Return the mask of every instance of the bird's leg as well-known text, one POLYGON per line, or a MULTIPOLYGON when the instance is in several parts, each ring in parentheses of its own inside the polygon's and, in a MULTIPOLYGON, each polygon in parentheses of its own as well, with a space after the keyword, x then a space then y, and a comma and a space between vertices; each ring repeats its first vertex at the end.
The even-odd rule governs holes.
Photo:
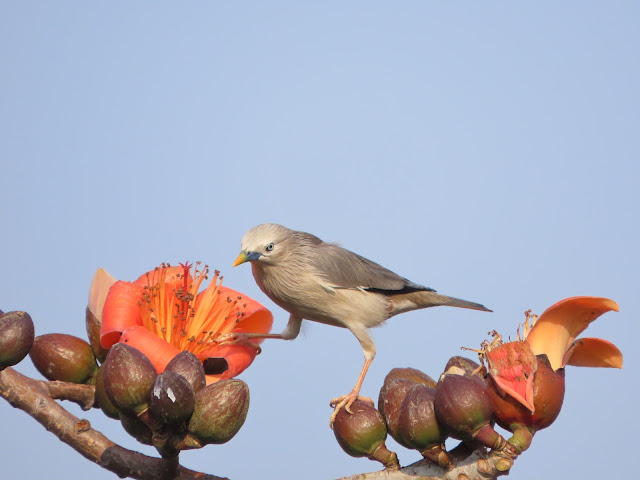
POLYGON ((353 413, 350 409, 351 406, 356 399, 359 399, 367 402, 374 406, 373 401, 368 397, 360 397, 359 393, 363 382, 369 367, 374 359, 366 359, 355 386, 349 394, 332 399, 329 405, 335 408, 330 420, 330 427, 333 428, 333 424, 337 415, 341 408, 344 408, 349 414, 353 413))
POLYGON ((330 407, 334 407, 334 411, 330 419, 330 427, 332 428, 339 411, 342 407, 350 414, 352 413, 350 408, 357 398, 374 406, 374 402, 369 397, 360 397, 359 393, 368 370, 376 354, 375 345, 365 329, 360 330, 350 329, 361 343, 365 359, 364 364, 361 370, 360 374, 354 387, 350 393, 333 399, 330 403, 330 407))
POLYGON ((302 318, 292 315, 291 314, 287 326, 283 332, 279 334, 244 333, 229 333, 218 338, 218 343, 221 345, 241 345, 253 348, 259 353, 261 352, 261 348, 258 344, 251 341, 253 339, 274 339, 293 340, 298 336, 301 326, 302 318))

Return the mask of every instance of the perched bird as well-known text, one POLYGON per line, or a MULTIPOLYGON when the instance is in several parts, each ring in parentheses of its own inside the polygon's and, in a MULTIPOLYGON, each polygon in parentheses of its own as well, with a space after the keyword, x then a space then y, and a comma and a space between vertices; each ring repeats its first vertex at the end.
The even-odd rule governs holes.
POLYGON ((259 287, 272 301, 291 314, 287 326, 281 334, 244 334, 243 340, 248 342, 250 338, 275 338, 291 340, 297 337, 304 319, 349 329, 361 343, 365 361, 355 386, 350 393, 332 400, 331 405, 335 408, 331 420, 331 426, 339 410, 344 407, 350 412, 349 407, 358 397, 364 378, 376 352, 374 343, 368 333, 368 328, 379 326, 392 316, 409 311, 436 306, 450 306, 485 311, 492 311, 480 304, 438 294, 435 290, 412 282, 363 257, 332 243, 328 243, 311 234, 292 230, 278 224, 263 224, 252 228, 244 236, 241 243, 241 252, 232 266, 251 261, 252 272, 259 287))

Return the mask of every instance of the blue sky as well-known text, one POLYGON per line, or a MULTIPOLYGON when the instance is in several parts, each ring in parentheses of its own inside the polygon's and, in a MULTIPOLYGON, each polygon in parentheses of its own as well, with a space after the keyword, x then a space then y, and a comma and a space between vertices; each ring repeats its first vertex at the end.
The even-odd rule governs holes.
MULTIPOLYGON (((164 261, 200 260, 222 271, 227 286, 245 292, 274 310, 276 332, 284 328, 288 315, 269 301, 255 285, 248 265, 232 268, 244 232, 257 223, 276 222, 334 241, 441 293, 480 302, 495 310, 492 314, 445 308, 406 313, 373 332, 378 351, 361 393, 376 398, 384 376, 392 367, 413 366, 435 377, 461 346, 478 346, 492 329, 512 338, 526 308, 539 313, 556 301, 574 295, 608 296, 621 304, 620 312, 606 314, 586 332, 615 342, 626 355, 623 371, 569 369, 564 410, 553 426, 537 435, 530 450, 517 461, 510 478, 622 478, 637 452, 638 339, 639 240, 640 64, 637 2, 417 2, 181 2, 22 2, 0 3, 0 222, 0 309, 29 311, 39 333, 61 332, 84 336, 84 310, 91 278, 98 267, 129 281, 164 261)), ((330 398, 349 392, 362 365, 362 350, 349 331, 309 323, 295 342, 265 341, 263 353, 241 377, 250 385, 252 401, 246 425, 229 444, 182 454, 184 465, 238 480, 255 477, 329 479, 377 469, 377 464, 343 454, 328 427, 330 398)), ((4 435, 0 436, 0 457, 7 478, 51 477, 107 479, 117 478, 82 458, 22 413, 0 401, 4 435)), ((149 454, 111 420, 72 408, 114 441, 149 454)), ((420 457, 389 440, 405 465, 420 457)), ((37 375, 27 359, 17 370, 37 375)))

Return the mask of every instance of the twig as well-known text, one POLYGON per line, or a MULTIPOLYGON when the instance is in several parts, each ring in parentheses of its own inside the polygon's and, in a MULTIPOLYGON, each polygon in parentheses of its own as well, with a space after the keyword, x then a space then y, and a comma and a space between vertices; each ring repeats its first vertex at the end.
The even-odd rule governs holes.
POLYGON ((66 382, 54 381, 40 381, 44 388, 46 388, 50 397, 54 399, 71 401, 79 405, 84 410, 88 410, 93 407, 95 399, 95 386, 91 385, 75 384, 66 382))

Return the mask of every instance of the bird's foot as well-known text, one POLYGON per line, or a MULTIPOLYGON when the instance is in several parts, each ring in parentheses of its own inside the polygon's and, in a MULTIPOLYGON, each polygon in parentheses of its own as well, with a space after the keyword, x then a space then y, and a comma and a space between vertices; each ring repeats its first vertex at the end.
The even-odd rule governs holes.
POLYGON ((220 336, 217 340, 218 345, 222 346, 229 345, 239 345, 248 347, 256 350, 257 354, 260 354, 262 350, 260 346, 250 340, 251 337, 245 333, 228 333, 220 336))
POLYGON ((371 406, 375 406, 373 400, 368 397, 363 397, 358 395, 358 392, 353 391, 348 394, 335 398, 330 402, 330 406, 334 408, 334 411, 330 419, 330 428, 333 429, 333 425, 337 416, 339 411, 343 408, 350 414, 353 413, 350 408, 353 403, 357 400, 360 400, 370 404, 371 406))

